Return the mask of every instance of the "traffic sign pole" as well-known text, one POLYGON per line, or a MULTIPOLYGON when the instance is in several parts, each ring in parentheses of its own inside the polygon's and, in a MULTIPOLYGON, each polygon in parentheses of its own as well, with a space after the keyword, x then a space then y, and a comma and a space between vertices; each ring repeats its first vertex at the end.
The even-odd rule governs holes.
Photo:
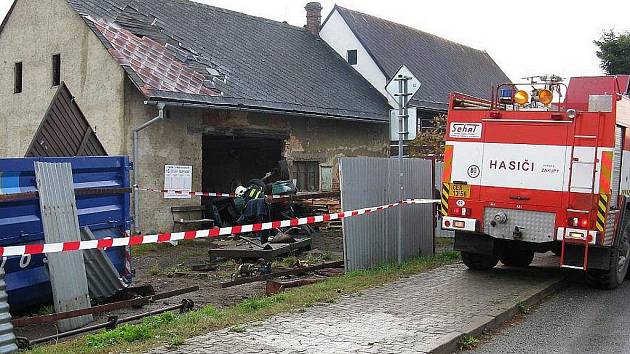
MULTIPOLYGON (((403 142, 408 136, 407 122, 409 117, 409 113, 408 108, 409 98, 413 96, 419 89, 421 84, 418 80, 409 70, 404 64, 398 71, 391 81, 387 83, 386 90, 393 98, 397 100, 398 106, 398 158, 399 180, 399 201, 404 200, 404 191, 403 152, 403 142)), ((402 263, 402 208, 398 208, 397 249, 398 264, 402 263)))
MULTIPOLYGON (((404 199, 404 193, 403 150, 403 143, 406 133, 406 126, 405 122, 408 117, 407 104, 409 94, 408 89, 408 81, 410 78, 401 74, 396 77, 399 86, 398 95, 398 103, 399 107, 398 114, 399 129, 398 150, 399 187, 399 196, 398 200, 401 201, 404 199)), ((398 264, 402 263, 402 208, 398 208, 397 233, 397 252, 398 264)))

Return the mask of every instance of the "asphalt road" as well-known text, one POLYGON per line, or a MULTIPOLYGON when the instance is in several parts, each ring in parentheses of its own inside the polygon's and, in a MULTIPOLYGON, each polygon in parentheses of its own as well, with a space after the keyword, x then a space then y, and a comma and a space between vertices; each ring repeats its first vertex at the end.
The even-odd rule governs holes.
POLYGON ((567 288, 549 299, 522 320, 512 325, 507 325, 496 333, 483 339, 477 349, 468 353, 599 353, 630 353, 630 281, 626 280, 622 286, 612 291, 594 290, 582 282, 573 283, 567 288))

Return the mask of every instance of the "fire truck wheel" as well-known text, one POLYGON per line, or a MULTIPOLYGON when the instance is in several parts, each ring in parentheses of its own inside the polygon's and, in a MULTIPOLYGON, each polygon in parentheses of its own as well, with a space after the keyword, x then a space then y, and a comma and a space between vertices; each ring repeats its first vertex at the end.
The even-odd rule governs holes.
POLYGON ((530 265, 534 257, 534 252, 530 250, 522 249, 512 249, 506 252, 500 259, 500 260, 504 265, 514 267, 526 267, 530 265))
POLYGON ((592 269, 587 270, 586 275, 587 282, 593 287, 601 289, 614 289, 621 285, 628 271, 630 256, 630 244, 629 231, 630 223, 625 225, 620 242, 611 249, 611 253, 609 267, 608 271, 592 269))
POLYGON ((476 270, 489 270, 493 268, 498 262, 498 258, 494 256, 485 255, 467 252, 461 252, 462 259, 464 263, 469 269, 476 270))

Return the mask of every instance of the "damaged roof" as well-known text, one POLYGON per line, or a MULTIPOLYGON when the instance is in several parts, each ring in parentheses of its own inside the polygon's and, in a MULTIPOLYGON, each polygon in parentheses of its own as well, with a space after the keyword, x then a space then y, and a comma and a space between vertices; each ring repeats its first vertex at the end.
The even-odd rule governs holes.
POLYGON ((331 14, 337 10, 360 42, 365 48, 389 80, 404 63, 422 82, 422 87, 412 99, 411 103, 416 106, 431 109, 444 110, 448 109, 448 97, 451 92, 459 92, 490 100, 493 85, 512 82, 493 60, 487 52, 479 50, 403 25, 342 7, 336 5, 331 14))
POLYGON ((389 109, 386 100, 328 46, 303 28, 185 0, 164 0, 157 4, 151 0, 66 0, 80 15, 126 72, 132 81, 149 100, 208 104, 227 107, 256 108, 279 112, 387 122, 389 109))

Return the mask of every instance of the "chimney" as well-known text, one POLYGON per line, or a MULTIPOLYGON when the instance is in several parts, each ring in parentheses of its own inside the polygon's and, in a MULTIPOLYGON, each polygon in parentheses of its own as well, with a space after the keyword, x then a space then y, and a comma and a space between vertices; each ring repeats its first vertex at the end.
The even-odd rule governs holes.
POLYGON ((319 38, 319 33, 321 25, 321 15, 322 7, 319 2, 310 2, 305 5, 307 21, 305 28, 315 36, 319 38))

